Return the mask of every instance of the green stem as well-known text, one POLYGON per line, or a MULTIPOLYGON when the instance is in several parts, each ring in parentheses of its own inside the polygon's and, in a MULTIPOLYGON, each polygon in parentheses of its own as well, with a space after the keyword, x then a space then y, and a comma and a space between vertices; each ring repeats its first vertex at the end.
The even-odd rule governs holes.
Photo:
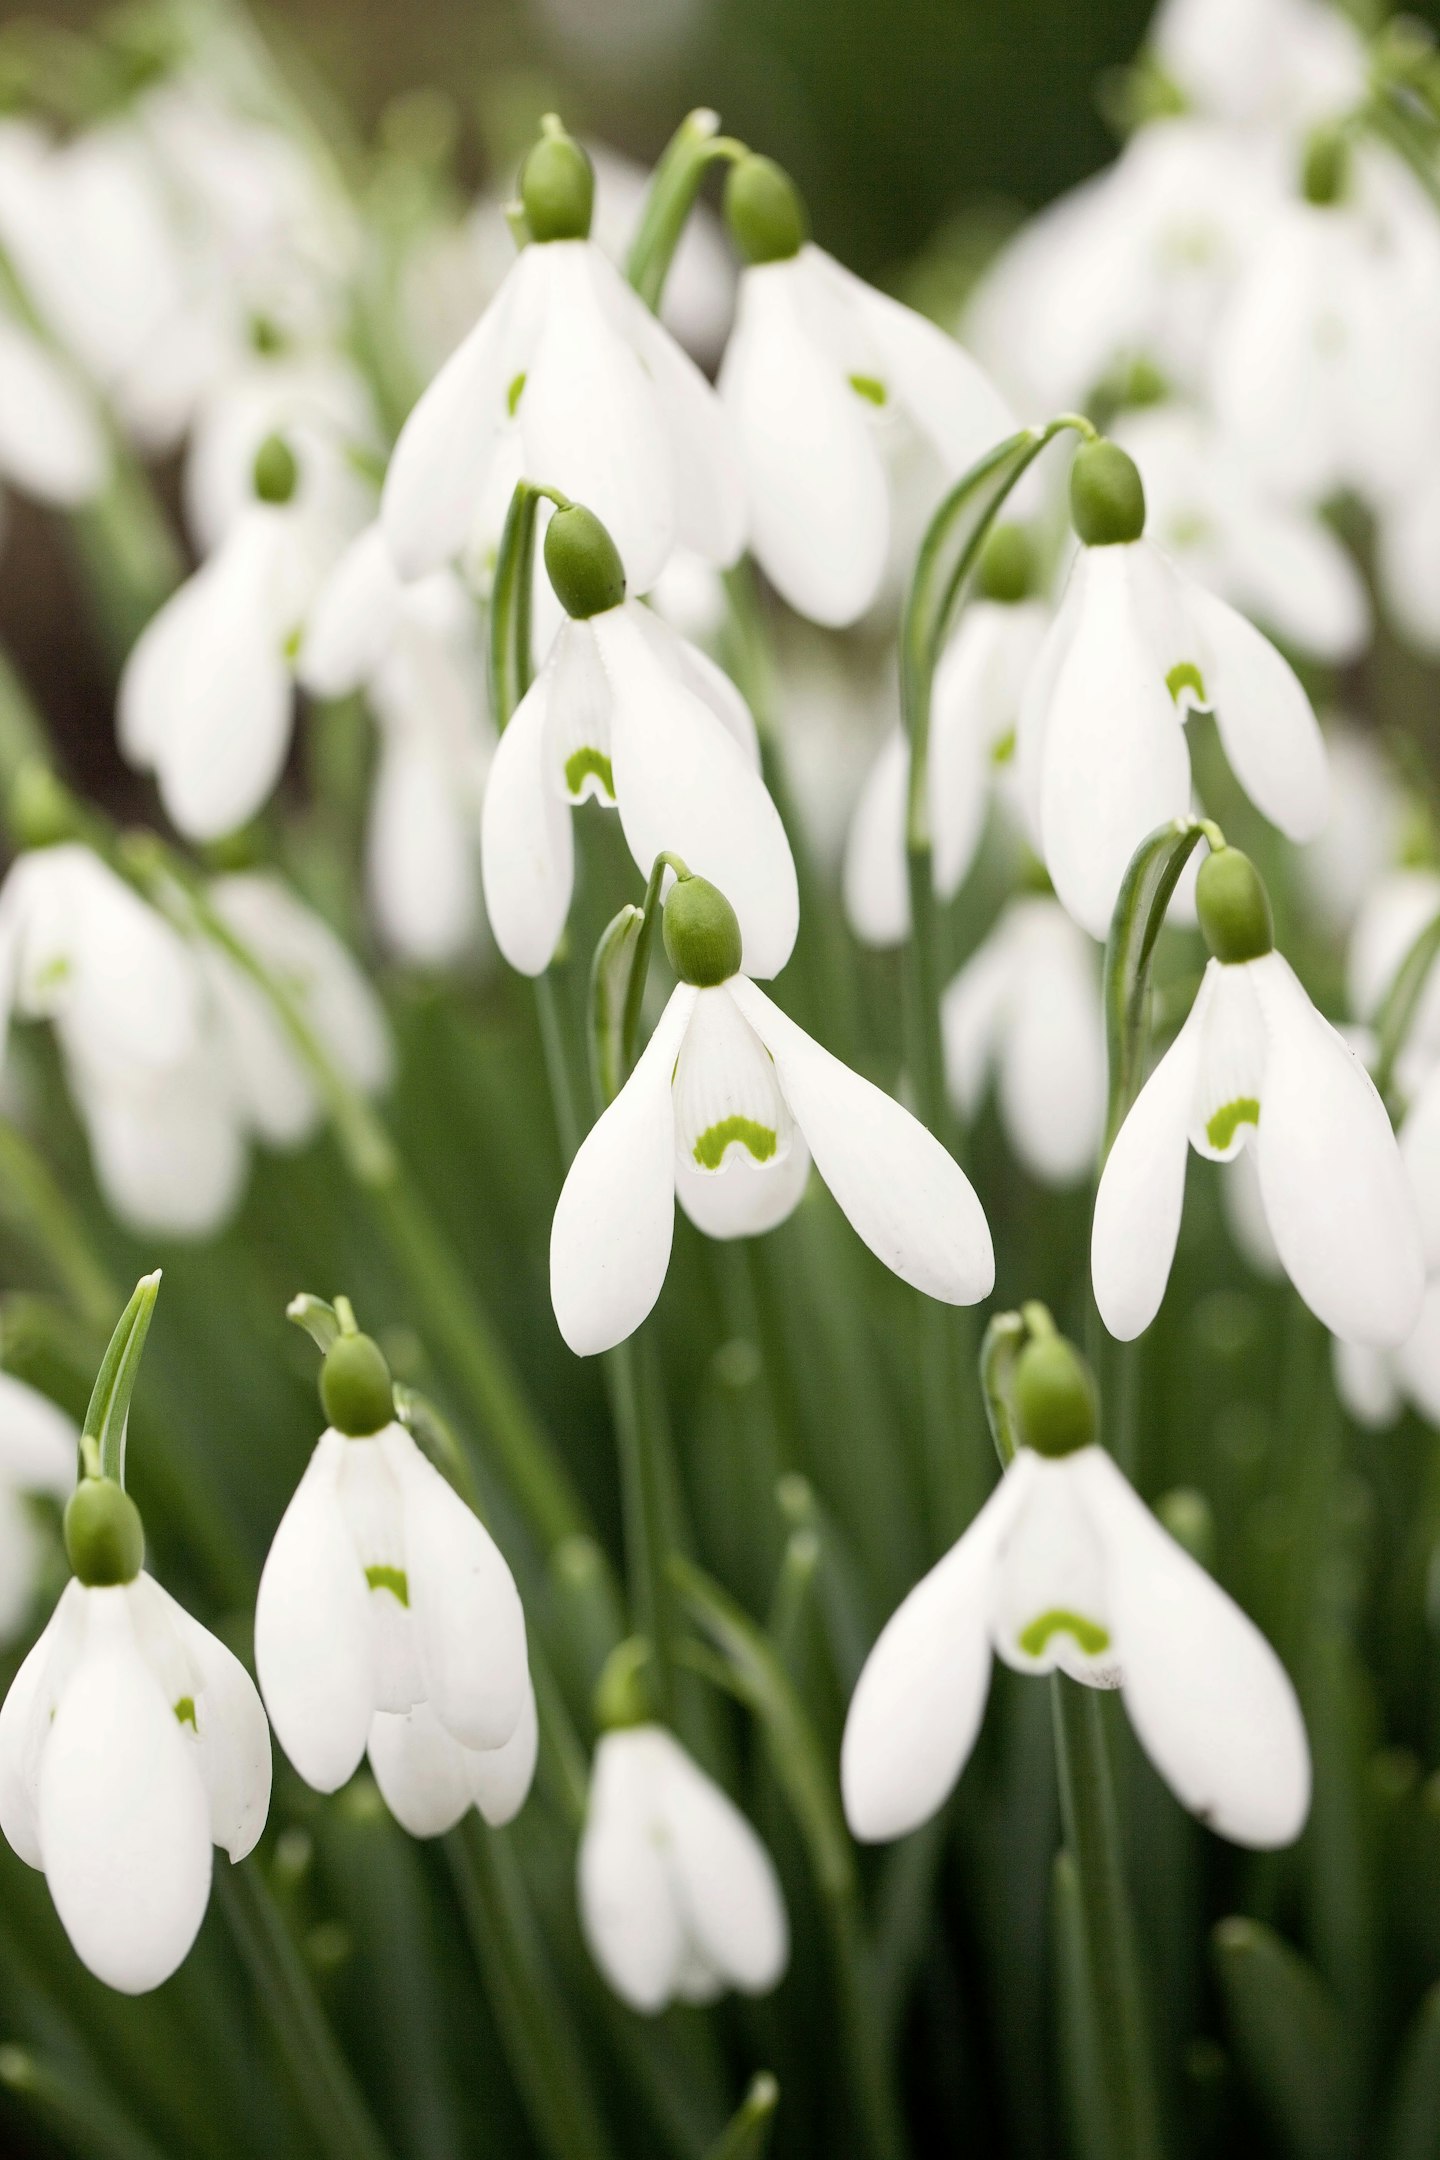
POLYGON ((44 2126, 53 2132, 66 2150, 86 2156, 86 2160, 165 2160, 160 2148, 132 2125, 109 2097, 87 2089, 72 2069, 63 2074, 29 2048, 9 2044, 0 2048, 0 2085, 23 2101, 44 2126))
POLYGON ((586 2067, 574 2046, 567 2026, 556 2014, 557 1995, 527 1903, 523 1882, 504 1834, 489 1830, 471 1813, 445 1841, 462 1917, 512 2074, 539 2141, 554 2160, 611 2160, 612 2149, 597 2108, 586 2067))
POLYGON ((87 1230, 54 1181, 42 1159, 13 1126, 0 1121, 0 1217, 44 1258, 79 1317, 98 1330, 109 1327, 118 1299, 117 1290, 90 1243, 87 1230))
POLYGON ((1211 819, 1174 819, 1145 837, 1130 860, 1116 901, 1106 948, 1103 995, 1107 1034, 1108 1102, 1101 1166, 1143 1085, 1150 1032, 1150 983, 1155 948, 1175 887, 1194 849, 1203 837, 1216 851, 1226 846, 1224 835, 1211 819))
POLYGON ((573 1161, 583 1136, 578 1091, 571 1070, 560 1003, 559 987, 552 967, 534 980, 535 1000, 548 1086, 563 1161, 566 1167, 573 1161))
POLYGON ((1159 2103, 1147 2030, 1133 1917, 1122 1862, 1118 1818, 1099 1693, 1057 1673, 1052 1680, 1057 1766, 1065 1844, 1074 1864, 1078 1885, 1087 1993, 1093 2016, 1088 2023, 1095 2036, 1108 2130, 1106 2150, 1111 2160, 1158 2160, 1163 2151, 1159 2103))
POLYGON ((268 2018, 318 2147, 333 2160, 389 2160, 388 2151, 337 2043, 304 1964, 271 1895, 258 1861, 253 1858, 217 1870, 215 1887, 237 1947, 268 2018))
POLYGON ((618 1448, 627 1579, 631 1587, 634 1626, 652 1645, 656 1707, 663 1721, 673 1722, 676 1702, 673 1595, 667 1565, 670 1540, 667 1534, 666 1482, 662 1438, 656 1427, 640 1367, 640 1344, 638 1334, 620 1343, 605 1356, 606 1376, 618 1448))
POLYGON ((747 153, 745 144, 719 135, 719 116, 706 108, 697 108, 682 121, 656 166, 626 265, 629 282, 651 311, 658 314, 672 261, 709 168, 718 162, 733 162, 747 153))
POLYGON ((780 2099, 780 2087, 770 2072, 760 2072, 752 2080, 744 2101, 708 2155, 706 2160, 759 2160, 768 2147, 771 2124, 780 2099))

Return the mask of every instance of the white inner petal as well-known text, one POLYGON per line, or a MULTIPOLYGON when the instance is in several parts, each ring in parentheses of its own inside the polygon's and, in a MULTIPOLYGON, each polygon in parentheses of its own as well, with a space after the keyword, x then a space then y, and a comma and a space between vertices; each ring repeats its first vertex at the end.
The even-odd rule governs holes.
POLYGON ((1198 1152, 1216 1161, 1232 1159, 1259 1126, 1267 1038, 1254 991, 1249 964, 1212 964, 1214 990, 1206 1017, 1190 1129, 1190 1141, 1198 1152))
POLYGON ((399 1488, 375 1439, 348 1439, 339 1488, 341 1507, 369 1592, 367 1606, 375 1671, 375 1700, 377 1709, 403 1713, 425 1697, 411 1603, 399 1488))
POLYGON ((700 991, 677 1063, 675 1078, 676 1148, 681 1161, 715 1173, 747 1155, 760 1164, 783 1160, 790 1151, 794 1128, 768 1052, 723 987, 700 991))
POLYGON ((1042 1461, 1000 1557, 991 1624, 996 1653, 1016 1670, 1041 1674, 1058 1668, 1085 1684, 1114 1687, 1120 1679, 1113 1648, 1102 1552, 1065 1462, 1042 1461))
POLYGON ((576 804, 594 797, 609 806, 615 802, 611 742, 612 692, 589 624, 568 621, 556 639, 547 720, 547 758, 561 793, 576 804))

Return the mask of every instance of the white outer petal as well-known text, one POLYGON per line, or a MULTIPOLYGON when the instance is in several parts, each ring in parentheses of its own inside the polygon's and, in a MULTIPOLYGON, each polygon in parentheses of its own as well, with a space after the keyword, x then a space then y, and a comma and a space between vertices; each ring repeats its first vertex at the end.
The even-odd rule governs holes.
POLYGON ((1011 995, 999 1050, 999 1102, 1007 1133, 1022 1162, 1041 1180, 1059 1186, 1075 1184, 1091 1172, 1103 1137, 1106 1100, 1106 1047, 1098 960, 1090 940, 1054 902, 1039 899, 1014 903, 1006 920, 1013 926, 1011 995))
POLYGON ((0 473, 26 494, 69 509, 96 497, 109 478, 110 457, 101 425, 85 394, 60 361, 26 331, 0 317, 0 473))
POLYGON ((573 886, 573 839, 570 809, 557 788, 546 759, 547 714, 554 673, 548 665, 531 686, 501 736, 489 772, 481 819, 481 868, 487 914, 499 949, 511 966, 532 977, 543 973, 553 956, 568 914, 573 886))
POLYGON ((447 760, 418 731, 391 729, 383 731, 366 835, 366 884, 378 932, 391 950, 415 966, 441 968, 457 960, 473 942, 480 927, 480 818, 456 793, 456 777, 447 760))
POLYGON ((317 595, 306 624, 296 671, 302 684, 315 698, 336 699, 355 691, 370 679, 385 657, 397 629, 404 594, 383 529, 377 521, 364 529, 342 554, 317 595))
POLYGON ((284 1751, 306 1782, 321 1792, 335 1791, 350 1778, 365 1753, 375 1699, 365 1579, 341 1511, 338 1483, 347 1442, 329 1429, 320 1440, 275 1535, 260 1579, 255 1616, 255 1656, 264 1703, 284 1751))
POLYGON ((1440 1064, 1435 1065, 1409 1107, 1398 1137, 1399 1152, 1414 1196, 1421 1229, 1427 1273, 1440 1272, 1440 1064))
POLYGON ((1352 1420, 1369 1431, 1380 1431, 1395 1426, 1403 1412, 1403 1398, 1393 1367, 1393 1353, 1331 1338, 1332 1375, 1338 1397, 1352 1420))
POLYGON ((72 1418, 47 1396, 7 1372, 0 1372, 0 1485, 22 1493, 43 1493, 63 1501, 73 1489, 77 1476, 79 1429, 72 1418))
POLYGON ((55 1705, 74 1664, 85 1633, 84 1590, 73 1576, 66 1586, 48 1622, 20 1666, 0 1709, 0 1829, 18 1856, 33 1869, 44 1868, 36 1811, 39 1765, 50 1731, 55 1705))
POLYGON ((208 1802, 211 1839, 237 1863, 255 1847, 267 1820, 272 1778, 270 1730, 256 1686, 237 1657, 146 1573, 132 1587, 132 1597, 149 1599, 170 1628, 199 1675, 193 1748, 208 1802))
POLYGON ((887 736, 868 773, 853 811, 846 838, 842 877, 845 912, 851 927, 861 942, 882 949, 904 944, 910 932, 910 907, 905 839, 905 824, 909 776, 909 750, 904 732, 896 729, 887 736))
POLYGON ((63 1925, 79 1957, 104 1983, 128 1995, 146 1992, 165 1981, 186 1957, 204 1916, 212 1874, 209 1810, 194 1750, 137 1645, 128 1607, 129 1591, 124 1587, 86 1591, 86 1639, 79 1663, 59 1701, 40 1767, 37 1818, 47 1882, 63 1925))
POLYGON ((1133 1339, 1151 1323, 1161 1303, 1173 1259, 1183 1204, 1189 1125, 1202 1052, 1206 1010, 1213 996, 1215 961, 1211 961, 1184 1026, 1143 1087, 1114 1141, 1100 1177, 1092 1230, 1091 1261, 1095 1300, 1108 1331, 1122 1341, 1133 1339))
POLYGON ((1186 605, 1206 648, 1205 684, 1227 759, 1248 795, 1265 816, 1296 843, 1311 840, 1325 827, 1329 814, 1329 772, 1324 742, 1310 702, 1288 662, 1258 630, 1224 601, 1192 584, 1186 586, 1186 605))
POLYGON ((1261 1118, 1255 1145, 1267 1218, 1286 1271, 1303 1298, 1334 1335, 1394 1349, 1409 1335, 1418 1316, 1425 1282, 1420 1224, 1384 1105, 1355 1053, 1315 1010, 1285 960, 1273 953, 1249 964, 1269 1040, 1261 1118))
POLYGON ((1033 1477, 1034 1458, 1024 1449, 963 1536, 909 1594, 890 1619, 867 1658, 849 1708, 842 1745, 841 1780, 846 1817, 853 1834, 866 1843, 903 1837, 933 1815, 951 1791, 974 1745, 988 1692, 992 1656, 988 1606, 998 1552, 1033 1477))
POLYGON ((1308 1812, 1311 1784, 1309 1748, 1297 1697, 1280 1660, 1248 1617, 1157 1523, 1103 1449, 1094 1446, 1072 1458, 1070 1467, 1105 1550, 1113 1634, 1123 1670, 1123 1693, 1129 1716, 1145 1751, 1184 1805, 1223 1836, 1265 1850, 1289 1844, 1299 1835, 1308 1812))
POLYGON ((773 1860, 750 1823, 719 1786, 700 1769, 668 1732, 664 1737, 663 1810, 669 1834, 672 1875, 685 1929, 706 1964, 736 1988, 753 1995, 767 1992, 780 1980, 789 1955, 789 1932, 785 1906, 773 1860))
POLYGON ((855 309, 879 356, 888 392, 932 444, 949 478, 957 478, 985 452, 1018 430, 1018 420, 982 367, 953 338, 921 314, 870 286, 818 249, 809 251, 855 309))
POLYGON ((594 1960, 615 1992, 636 2010, 654 2014, 672 1998, 687 1951, 667 1860, 655 1835, 657 1794, 663 1769, 663 1750, 655 1745, 669 1737, 652 1725, 604 1733, 596 1746, 588 1811, 578 1854, 578 1893, 582 1929, 594 1960))
POLYGON ((517 1816, 531 1788, 538 1754, 538 1720, 534 1692, 528 1680, 519 1721, 512 1736, 500 1749, 466 1751, 465 1768, 471 1795, 483 1818, 493 1827, 502 1827, 517 1816))
POLYGON ((735 1003, 773 1056, 782 1092, 825 1183, 863 1241, 897 1275, 929 1295, 954 1304, 971 1304, 988 1295, 994 1280, 994 1256, 988 1224, 969 1180, 936 1138, 901 1105, 849 1069, 809 1037, 745 976, 736 976, 728 986, 735 1003))
POLYGON ((466 1772, 466 1751, 443 1727, 430 1704, 421 1702, 407 1713, 377 1712, 370 1728, 368 1747, 370 1765, 385 1803, 396 1820, 412 1837, 431 1838, 444 1834, 459 1822, 472 1803, 466 1772))
POLYGON ((679 985, 625 1086, 583 1141, 564 1183, 551 1228, 550 1261, 552 1302, 562 1337, 577 1355, 592 1355, 615 1346, 633 1332, 654 1306, 668 1270, 674 1219, 674 1126, 672 1084, 674 1068, 697 992, 679 985))
POLYGON ((1433 1427, 1440 1428, 1440 1283, 1432 1282, 1427 1287, 1419 1318, 1410 1336, 1394 1356, 1394 1370, 1406 1394, 1422 1417, 1433 1427))

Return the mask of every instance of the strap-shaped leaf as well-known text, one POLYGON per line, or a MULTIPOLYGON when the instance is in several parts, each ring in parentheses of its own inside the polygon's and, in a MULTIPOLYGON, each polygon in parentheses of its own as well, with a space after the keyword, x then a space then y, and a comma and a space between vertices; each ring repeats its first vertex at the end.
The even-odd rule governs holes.
POLYGON ((1212 1936, 1216 1968, 1237 2058, 1294 2160, 1343 2160, 1355 2147, 1358 2089, 1352 2039, 1335 2001, 1312 1966, 1273 1931, 1258 1921, 1236 1917, 1221 1922, 1212 1936))
POLYGON ((707 2160, 761 2160, 769 2145, 773 2119, 780 2097, 779 2084, 770 2072, 760 2072, 753 2079, 743 2102, 707 2155, 707 2160))

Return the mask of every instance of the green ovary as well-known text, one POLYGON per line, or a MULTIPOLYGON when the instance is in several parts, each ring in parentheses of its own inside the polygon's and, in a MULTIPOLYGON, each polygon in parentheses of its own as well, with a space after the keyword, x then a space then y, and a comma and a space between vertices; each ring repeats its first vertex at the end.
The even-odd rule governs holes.
POLYGON ((365 1569, 366 1582, 373 1591, 388 1590, 401 1606, 409 1609, 408 1579, 404 1570, 386 1565, 372 1565, 365 1569))
POLYGON ((564 773, 567 788, 572 796, 579 797, 587 778, 595 777, 612 803, 615 797, 612 766, 609 758, 593 747, 583 747, 572 754, 566 761, 564 773))
POLYGON ((1167 672, 1166 683, 1173 701, 1179 702, 1182 691, 1190 690, 1201 703, 1208 703, 1203 677, 1198 667, 1189 661, 1178 663, 1167 672))
POLYGON ((1059 1633, 1069 1633, 1086 1656, 1096 1656, 1110 1646, 1109 1632, 1097 1623, 1066 1609, 1052 1609, 1034 1619, 1017 1637, 1019 1648, 1028 1656, 1038 1659, 1052 1637, 1059 1633))
POLYGON ((1261 1105, 1255 1098, 1239 1098, 1218 1109, 1207 1122, 1206 1133, 1211 1145, 1218 1151, 1223 1151, 1230 1146, 1239 1127, 1243 1124, 1258 1126, 1261 1105))
POLYGON ((859 396, 878 408, 885 406, 888 401, 888 394, 885 384, 877 378, 859 374, 851 374, 848 379, 850 386, 859 396))
POLYGON ((743 1145, 757 1162, 765 1162, 775 1155, 778 1143, 777 1133, 742 1115, 733 1115, 707 1129, 696 1142, 693 1149, 694 1159, 705 1170, 718 1170, 728 1147, 734 1142, 743 1145))

